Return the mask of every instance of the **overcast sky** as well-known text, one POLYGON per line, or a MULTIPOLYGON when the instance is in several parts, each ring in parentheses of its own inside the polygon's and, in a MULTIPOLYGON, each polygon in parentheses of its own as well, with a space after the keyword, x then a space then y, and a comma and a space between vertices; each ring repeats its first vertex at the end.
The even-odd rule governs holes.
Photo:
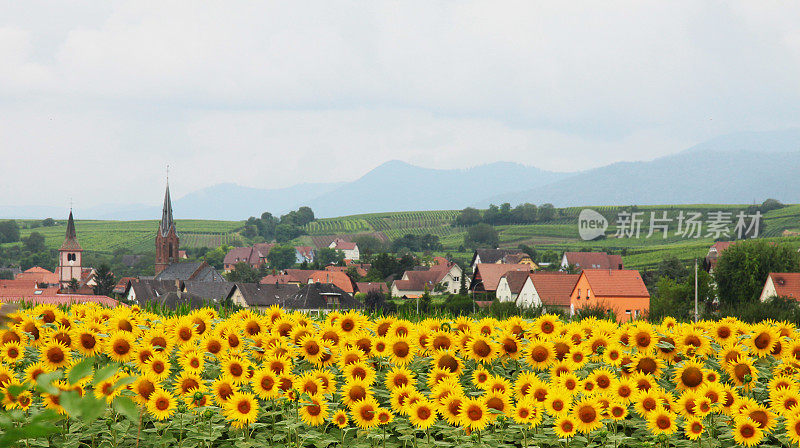
POLYGON ((50 2, 0 1, 0 153, 3 166, 0 205, 63 205, 72 197, 77 207, 108 203, 160 203, 166 164, 172 165, 170 179, 174 197, 223 181, 267 189, 305 182, 353 180, 387 160, 396 159, 431 168, 462 168, 495 161, 513 161, 555 171, 575 171, 623 160, 646 160, 679 151, 711 137, 737 131, 782 129, 800 124, 800 3, 780 1, 714 2, 689 1, 573 2, 363 1, 359 2, 147 1, 117 2, 88 1, 50 2))

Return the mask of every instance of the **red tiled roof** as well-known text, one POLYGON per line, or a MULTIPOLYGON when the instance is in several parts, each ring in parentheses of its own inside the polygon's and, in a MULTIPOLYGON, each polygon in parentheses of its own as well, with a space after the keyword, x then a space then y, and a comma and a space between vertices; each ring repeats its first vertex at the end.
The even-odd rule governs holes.
POLYGON ((800 300, 800 273, 770 273, 769 276, 772 280, 778 297, 789 297, 800 300))
POLYGON ((240 262, 244 262, 253 265, 260 263, 259 253, 252 247, 234 247, 224 256, 224 265, 234 265, 240 262))
POLYGON ((113 290, 114 293, 120 294, 124 293, 127 286, 128 282, 138 280, 134 277, 122 277, 119 281, 115 286, 113 290))
POLYGON ((581 269, 618 269, 623 265, 621 255, 610 255, 605 252, 565 252, 565 255, 569 264, 581 269))
POLYGON ((19 280, 24 280, 35 281, 38 283, 42 283, 55 284, 59 283, 59 279, 57 274, 43 268, 36 266, 38 267, 33 267, 19 274, 17 274, 16 279, 19 280))
POLYGON ((309 277, 315 270, 293 269, 287 269, 283 272, 292 278, 292 281, 302 283, 306 283, 309 277))
POLYGON ((448 270, 436 269, 432 269, 425 271, 406 271, 403 276, 408 279, 395 280, 393 284, 400 292, 405 291, 424 291, 426 287, 430 292, 441 280, 448 270))
POLYGON ((648 292, 639 272, 635 270, 584 269, 581 275, 585 275, 594 296, 599 297, 651 297, 648 292))
POLYGON ((371 291, 377 291, 383 293, 388 293, 389 290, 386 284, 382 282, 357 282, 356 287, 357 291, 361 293, 367 293, 371 291))
POLYGON ((309 246, 295 246, 296 251, 300 253, 301 255, 307 259, 312 259, 313 257, 313 248, 309 246))
POLYGON ((343 240, 344 239, 336 238, 332 243, 334 249, 343 250, 354 250, 356 247, 356 243, 343 240))
POLYGON ((555 272, 534 272, 529 275, 538 294, 544 305, 559 306, 569 306, 571 302, 570 299, 571 294, 580 276, 579 274, 570 274, 555 272))
POLYGON ((307 277, 307 281, 303 283, 315 283, 332 284, 347 292, 352 294, 354 290, 353 282, 347 274, 343 272, 321 271, 312 271, 307 277))
POLYGON ((526 264, 506 264, 484 263, 478 263, 475 268, 475 274, 473 277, 473 286, 477 286, 476 279, 479 278, 482 283, 483 290, 488 291, 496 291, 501 277, 507 273, 513 271, 521 271, 529 273, 531 272, 531 266, 526 264))
POLYGON ((292 282, 296 282, 299 280, 295 280, 293 276, 286 274, 269 274, 262 278, 260 281, 261 284, 288 284, 292 282))
POLYGON ((367 275, 368 271, 361 265, 352 263, 348 266, 338 266, 332 265, 326 266, 324 270, 334 272, 347 272, 351 267, 355 267, 357 273, 362 277, 367 275))

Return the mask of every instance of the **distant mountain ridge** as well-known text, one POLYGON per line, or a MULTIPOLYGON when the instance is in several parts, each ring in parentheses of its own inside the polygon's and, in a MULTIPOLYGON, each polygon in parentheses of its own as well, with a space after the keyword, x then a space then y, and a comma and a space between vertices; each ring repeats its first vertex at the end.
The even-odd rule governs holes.
MULTIPOLYGON (((366 213, 421 210, 459 209, 469 206, 485 207, 492 203, 551 203, 557 206, 709 203, 732 204, 759 202, 770 197, 789 203, 800 203, 800 129, 764 132, 745 132, 720 136, 677 153, 645 162, 620 162, 576 173, 552 172, 514 162, 497 162, 466 169, 435 169, 420 167, 396 160, 386 162, 352 182, 300 184, 285 188, 268 190, 223 183, 192 192, 174 201, 175 218, 242 220, 266 211, 279 215, 304 205, 310 206, 319 218, 366 213)), ((80 219, 157 219, 160 215, 160 206, 110 204, 80 210, 80 219)), ((0 217, 15 218, 59 217, 65 211, 58 207, 0 207, 0 217)))

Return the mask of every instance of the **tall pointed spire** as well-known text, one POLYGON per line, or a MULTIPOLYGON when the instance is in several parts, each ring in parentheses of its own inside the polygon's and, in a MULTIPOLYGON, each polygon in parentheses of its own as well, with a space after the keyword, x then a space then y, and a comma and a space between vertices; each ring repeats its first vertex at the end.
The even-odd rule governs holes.
POLYGON ((174 225, 170 194, 169 188, 169 184, 167 183, 161 220, 159 230, 162 236, 166 237, 170 230, 174 225))
POLYGON ((73 216, 72 210, 70 210, 66 231, 65 240, 60 249, 61 250, 74 251, 78 251, 82 250, 81 247, 77 241, 77 236, 73 216))

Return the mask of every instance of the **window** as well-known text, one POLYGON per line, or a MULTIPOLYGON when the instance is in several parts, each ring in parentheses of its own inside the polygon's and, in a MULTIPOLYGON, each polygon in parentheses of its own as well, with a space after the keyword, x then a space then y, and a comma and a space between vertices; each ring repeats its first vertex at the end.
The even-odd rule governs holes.
POLYGON ((587 290, 586 300, 589 300, 590 298, 590 290, 587 290))
POLYGON ((578 289, 578 291, 577 298, 580 299, 582 294, 581 293, 581 289, 578 289))
POLYGON ((628 315, 632 314, 631 313, 631 310, 629 309, 624 312, 628 315))
POLYGON ((68 253, 67 256, 67 261, 76 261, 76 254, 72 253, 68 253))

